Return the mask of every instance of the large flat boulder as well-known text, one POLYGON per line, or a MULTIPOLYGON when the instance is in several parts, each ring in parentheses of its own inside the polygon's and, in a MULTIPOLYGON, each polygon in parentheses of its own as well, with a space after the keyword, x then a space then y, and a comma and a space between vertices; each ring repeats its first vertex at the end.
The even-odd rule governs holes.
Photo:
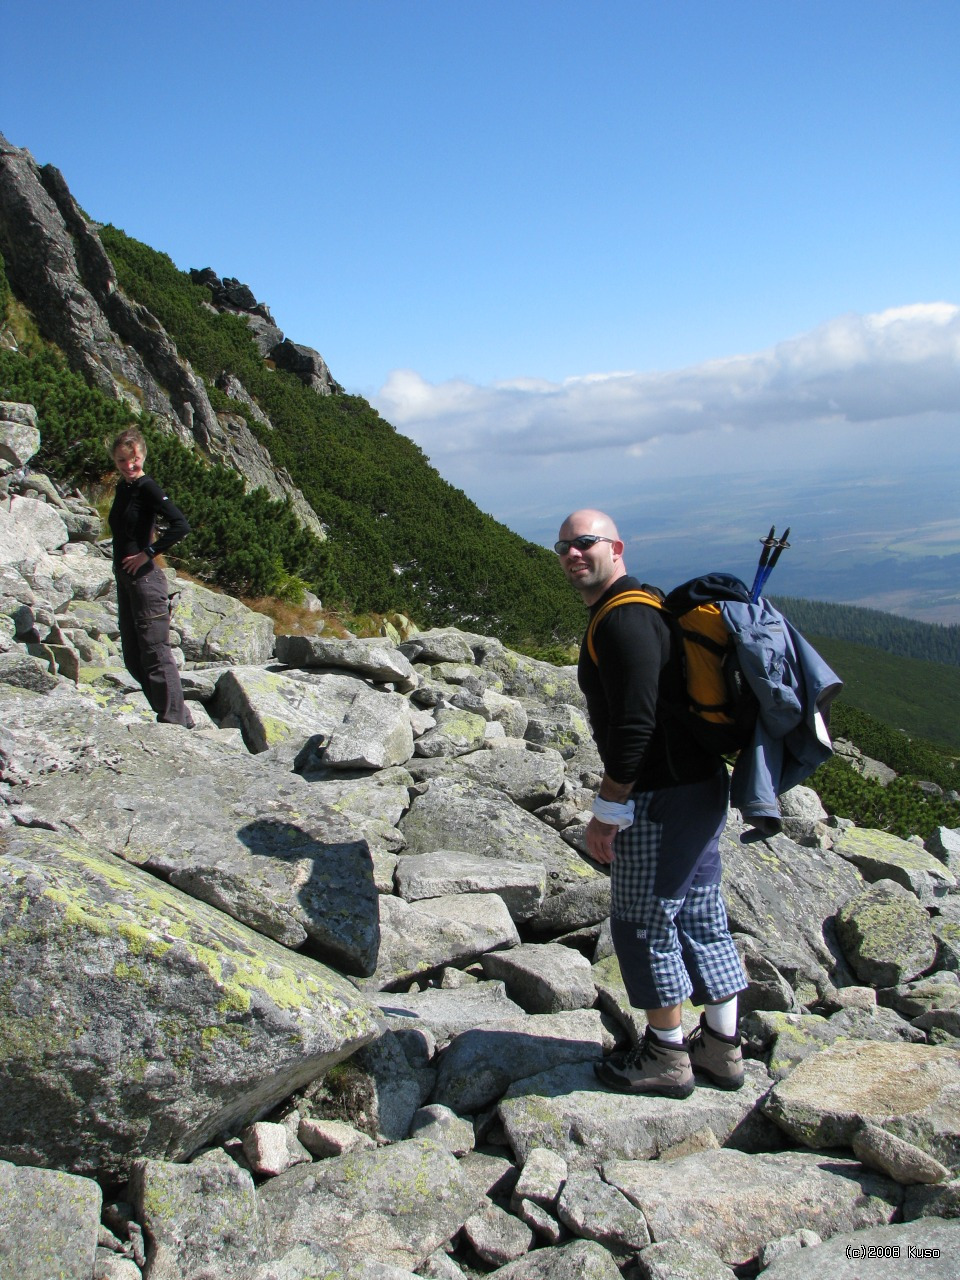
POLYGON ((226 1277, 246 1274, 262 1259, 262 1231, 255 1187, 250 1171, 242 1167, 222 1150, 212 1150, 189 1164, 143 1159, 135 1161, 128 1186, 147 1244, 147 1274, 154 1280, 179 1280, 183 1277, 205 1274, 226 1277))
POLYGON ((371 1039, 377 1030, 373 1012, 341 975, 281 947, 137 869, 78 840, 40 829, 9 835, 0 856, 0 1045, 0 1159, 120 1180, 137 1156, 178 1160, 252 1120, 371 1039))
POLYGON ((498 1280, 617 1280, 621 1273, 614 1257, 607 1248, 592 1240, 575 1239, 554 1248, 534 1250, 525 1256, 498 1268, 494 1273, 498 1280))
POLYGON ((455 628, 435 628, 420 632, 400 645, 400 650, 411 663, 429 665, 447 662, 473 665, 475 661, 473 652, 464 633, 455 628))
POLYGON ((27 497, 13 495, 9 500, 7 509, 14 522, 28 533, 47 552, 55 551, 67 543, 69 534, 61 514, 54 506, 33 496, 27 497))
POLYGON ((368 688, 358 676, 333 674, 309 681, 258 666, 240 666, 223 674, 218 680, 213 707, 218 719, 230 718, 242 728, 250 752, 261 753, 290 739, 298 750, 308 739, 319 733, 326 738, 342 724, 356 697, 368 688))
POLYGON ((406 656, 385 639, 348 637, 344 639, 322 636, 281 635, 276 638, 276 653, 278 661, 288 666, 306 668, 344 669, 365 677, 378 684, 389 684, 403 693, 417 687, 419 680, 406 656))
POLYGON ((385 895, 380 900, 380 946, 375 972, 359 984, 366 990, 382 990, 402 985, 449 965, 466 966, 490 950, 518 945, 520 936, 503 900, 496 893, 465 895, 457 894, 408 903, 397 897, 385 895))
POLYGON ((54 1275, 60 1280, 89 1280, 93 1273, 99 1231, 102 1200, 101 1189, 94 1180, 57 1170, 17 1166, 0 1159, 0 1277, 21 1280, 47 1280, 54 1275))
POLYGON ((564 762, 559 752, 547 749, 541 751, 484 749, 457 756, 431 759, 418 758, 408 767, 417 781, 439 776, 451 777, 464 776, 488 787, 496 788, 521 807, 532 811, 546 804, 558 795, 565 782, 564 762))
POLYGON ((936 890, 956 886, 956 879, 941 859, 910 841, 904 840, 888 832, 851 827, 837 833, 833 841, 833 851, 856 866, 870 883, 883 879, 893 880, 908 889, 926 902, 932 902, 936 890))
POLYGON ((504 952, 490 952, 481 961, 485 977, 504 980, 509 996, 531 1014, 547 1014, 592 1007, 598 997, 589 960, 577 950, 558 943, 528 943, 504 952))
POLYGON ((64 557, 50 555, 29 524, 17 520, 4 504, 0 504, 0 564, 16 571, 36 594, 55 608, 65 604, 73 597, 73 585, 64 557))
POLYGON ((330 768, 344 770, 378 770, 406 763, 414 753, 414 737, 407 700, 399 694, 361 690, 357 694, 338 727, 333 729, 322 753, 322 763, 330 768))
POLYGON ((832 1280, 889 1280, 893 1269, 899 1267, 914 1280, 954 1280, 957 1267, 957 1251, 960 1246, 960 1221, 926 1218, 919 1221, 878 1226, 835 1235, 816 1247, 798 1250, 776 1260, 762 1272, 766 1280, 823 1280, 827 1275, 832 1280))
POLYGON ((223 662, 240 665, 266 663, 274 651, 273 622, 266 615, 255 612, 234 598, 181 577, 176 577, 170 589, 177 592, 174 622, 180 634, 185 657, 192 661, 223 662))
MULTIPOLYGON (((322 784, 312 784, 276 765, 268 767, 216 739, 151 722, 128 726, 98 708, 94 700, 59 686, 48 698, 0 684, 0 714, 11 735, 10 766, 25 784, 9 798, 29 804, 30 812, 59 831, 82 830, 90 842, 148 870, 284 945, 299 948, 309 939, 324 959, 351 973, 368 974, 375 968, 379 943, 378 899, 371 856, 360 817, 349 817, 350 799, 336 786, 327 802, 322 784)), ((400 797, 390 792, 394 811, 400 797)))
POLYGON ((497 893, 503 900, 515 921, 525 921, 537 915, 543 902, 546 884, 545 870, 541 865, 524 862, 501 861, 450 850, 439 850, 429 853, 399 857, 396 871, 396 884, 398 895, 408 902, 454 894, 481 893, 497 893))
MULTIPOLYGON (((651 1160, 708 1128, 719 1143, 750 1147, 765 1134, 763 1120, 755 1115, 756 1104, 770 1083, 758 1063, 746 1063, 746 1085, 736 1093, 701 1087, 685 1100, 623 1096, 602 1087, 594 1073, 590 1054, 583 1053, 577 1061, 570 1055, 568 1064, 533 1072, 505 1091, 497 1110, 510 1144, 521 1164, 535 1148, 546 1148, 561 1156, 572 1167, 589 1167, 610 1159, 651 1160)), ((599 1046, 591 1057, 600 1059, 599 1046)))
POLYGON ((876 987, 890 988, 909 982, 930 969, 937 955, 937 945, 928 913, 914 895, 891 880, 880 880, 844 905, 837 914, 836 933, 844 954, 860 981, 876 987))
POLYGON ((682 1239, 708 1245, 730 1266, 744 1266, 756 1258, 762 1245, 803 1228, 814 1231, 824 1238, 846 1231, 886 1224, 896 1216, 902 1192, 891 1180, 864 1170, 858 1163, 799 1152, 750 1155, 737 1151, 717 1150, 698 1153, 667 1162, 611 1161, 603 1165, 602 1176, 644 1212, 653 1240, 682 1239))
POLYGON ((580 709, 585 705, 577 683, 575 667, 561 667, 517 653, 492 637, 463 633, 485 680, 498 685, 503 693, 518 698, 531 699, 549 706, 571 705, 580 709))
POLYGON ((115 612, 116 588, 111 561, 89 543, 72 543, 67 546, 59 558, 72 588, 72 600, 67 606, 74 601, 95 601, 109 597, 111 609, 115 612))
POLYGON ((870 1121, 931 1155, 956 1172, 960 1167, 960 1052, 942 1045, 848 1041, 834 1043, 804 1061, 785 1079, 775 1084, 764 1104, 764 1111, 795 1140, 814 1148, 849 1147, 863 1120, 870 1121))
POLYGON ((554 893, 601 875, 554 831, 495 790, 470 781, 438 778, 430 783, 425 793, 416 797, 399 825, 407 841, 407 853, 430 853, 440 849, 460 851, 474 855, 511 861, 540 864, 544 867, 554 893))
POLYGON ((451 989, 432 987, 422 991, 384 994, 378 998, 378 1005, 389 1027, 396 1031, 412 1030, 427 1031, 438 1046, 442 1046, 454 1036, 470 1028, 512 1017, 521 1017, 524 1011, 508 997, 503 983, 485 981, 451 989))
POLYGON ((34 457, 41 445, 41 437, 37 425, 37 411, 34 405, 28 403, 2 400, 0 404, 0 460, 16 468, 22 467, 34 457))
POLYGON ((434 1100, 461 1114, 474 1114, 496 1102, 515 1082, 560 1065, 600 1059, 603 1037, 599 1013, 595 1010, 576 1010, 562 1013, 535 1015, 486 1023, 456 1035, 440 1055, 434 1100))
POLYGON ((798 845, 783 835, 758 840, 733 810, 720 844, 724 867, 723 888, 731 930, 755 940, 764 956, 795 989, 805 984, 821 990, 836 979, 843 965, 831 924, 838 908, 862 890, 865 881, 850 863, 829 851, 798 845))

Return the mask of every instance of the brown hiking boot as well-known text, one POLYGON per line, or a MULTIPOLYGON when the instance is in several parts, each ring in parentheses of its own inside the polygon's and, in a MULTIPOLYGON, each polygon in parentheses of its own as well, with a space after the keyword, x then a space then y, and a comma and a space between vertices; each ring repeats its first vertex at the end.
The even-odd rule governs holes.
POLYGON ((594 1064, 595 1073, 602 1082, 612 1088, 625 1093, 683 1099, 693 1092, 694 1082, 686 1040, 679 1044, 669 1044, 658 1040, 648 1027, 639 1045, 620 1060, 606 1059, 594 1064))
POLYGON ((701 1015, 700 1024, 689 1036, 689 1056, 693 1071, 708 1078, 717 1087, 727 1090, 737 1090, 744 1084, 744 1074, 740 1035, 729 1037, 710 1029, 706 1022, 705 1015, 701 1015))

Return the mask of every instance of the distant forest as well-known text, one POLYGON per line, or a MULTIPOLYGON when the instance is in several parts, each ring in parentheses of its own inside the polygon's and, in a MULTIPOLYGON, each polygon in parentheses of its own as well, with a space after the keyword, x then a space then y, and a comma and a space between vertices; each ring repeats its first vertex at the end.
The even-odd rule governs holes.
POLYGON ((869 646, 812 634, 809 639, 844 682, 841 700, 881 720, 894 729, 911 737, 919 737, 948 749, 955 755, 960 754, 960 667, 902 657, 869 646))
POLYGON ((917 835, 927 840, 938 827, 956 828, 960 820, 960 803, 956 789, 959 781, 956 756, 942 753, 929 743, 913 739, 864 712, 835 702, 830 726, 835 735, 853 741, 867 757, 880 761, 896 771, 898 776, 889 785, 862 775, 842 756, 834 756, 807 781, 820 797, 828 812, 854 820, 858 826, 889 831, 905 839, 917 835))
POLYGON ((871 609, 788 597, 769 597, 806 638, 825 637, 866 646, 898 656, 953 666, 960 666, 960 626, 929 624, 871 609))

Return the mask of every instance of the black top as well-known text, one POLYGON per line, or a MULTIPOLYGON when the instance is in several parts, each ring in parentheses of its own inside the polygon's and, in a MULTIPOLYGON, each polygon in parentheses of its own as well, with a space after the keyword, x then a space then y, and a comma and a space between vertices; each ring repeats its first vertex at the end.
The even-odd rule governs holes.
MULTIPOLYGON (((593 662, 584 643, 581 647, 577 679, 586 700, 591 727, 606 773, 615 783, 635 783, 638 790, 651 790, 704 780, 718 771, 719 757, 700 746, 684 725, 686 698, 682 668, 673 650, 671 631, 659 608, 640 603, 629 603, 612 609, 598 626, 593 639, 599 664, 593 662)), ((626 576, 616 580, 591 608, 591 617, 613 596, 642 587, 638 580, 626 576)))
MULTIPOLYGON (((177 543, 191 531, 185 516, 151 477, 144 475, 131 483, 120 478, 108 519, 113 538, 113 560, 115 569, 119 569, 125 556, 145 551, 150 559, 177 543)), ((149 563, 140 572, 149 571, 149 563)))

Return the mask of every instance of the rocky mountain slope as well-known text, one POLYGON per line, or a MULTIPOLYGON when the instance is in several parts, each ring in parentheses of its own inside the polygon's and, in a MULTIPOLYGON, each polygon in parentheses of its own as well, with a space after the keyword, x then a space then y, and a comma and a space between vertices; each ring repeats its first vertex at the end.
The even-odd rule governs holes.
MULTIPOLYGON (((220 419, 203 383, 147 309, 129 300, 118 287, 113 267, 97 235, 72 196, 61 173, 52 166, 38 166, 27 150, 13 147, 0 134, 0 249, 12 282, 31 309, 45 335, 63 351, 70 363, 110 397, 149 411, 176 436, 239 470, 251 488, 263 487, 274 497, 288 497, 306 527, 323 537, 320 519, 286 473, 277 469, 266 449, 253 437, 243 418, 220 419)), ((220 309, 248 316, 259 343, 268 342, 267 355, 275 350, 281 361, 322 394, 338 389, 320 355, 286 342, 269 315, 236 281, 220 282, 211 272, 220 309)))
POLYGON ((437 624, 466 619, 508 641, 545 644, 572 639, 581 621, 579 603, 571 597, 552 553, 521 538, 487 515, 439 475, 415 444, 393 429, 363 398, 342 392, 319 353, 286 337, 247 286, 206 269, 180 272, 167 256, 85 216, 58 170, 0 138, 0 399, 35 401, 46 429, 47 468, 68 484, 96 485, 103 473, 102 446, 115 417, 136 414, 150 441, 153 471, 177 496, 195 531, 177 550, 202 578, 251 596, 306 589, 358 612, 398 610, 437 624), (74 427, 63 419, 64 378, 53 349, 95 390, 99 406, 85 404, 74 427), (300 527, 276 544, 277 511, 264 518, 265 495, 288 504, 300 527), (238 499, 230 482, 242 475, 247 494, 238 499))
POLYGON ((39 443, 30 407, 3 405, 0 450, 10 491, 0 504, 0 1207, 0 1276, 304 1280, 308 1277, 609 1277, 878 1275, 900 1258, 914 1276, 953 1276, 960 1236, 960 833, 942 829, 927 848, 832 819, 803 787, 784 798, 784 834, 762 840, 732 812, 724 840, 727 904, 751 984, 743 1000, 748 1082, 736 1094, 701 1085, 687 1101, 623 1098, 599 1087, 591 1065, 638 1035, 610 944, 608 879, 583 856, 582 832, 599 767, 572 672, 525 658, 490 637, 447 627, 380 641, 273 635, 265 618, 172 573, 177 643, 197 730, 158 725, 119 661, 111 571, 90 509, 35 476, 13 484, 39 443))

